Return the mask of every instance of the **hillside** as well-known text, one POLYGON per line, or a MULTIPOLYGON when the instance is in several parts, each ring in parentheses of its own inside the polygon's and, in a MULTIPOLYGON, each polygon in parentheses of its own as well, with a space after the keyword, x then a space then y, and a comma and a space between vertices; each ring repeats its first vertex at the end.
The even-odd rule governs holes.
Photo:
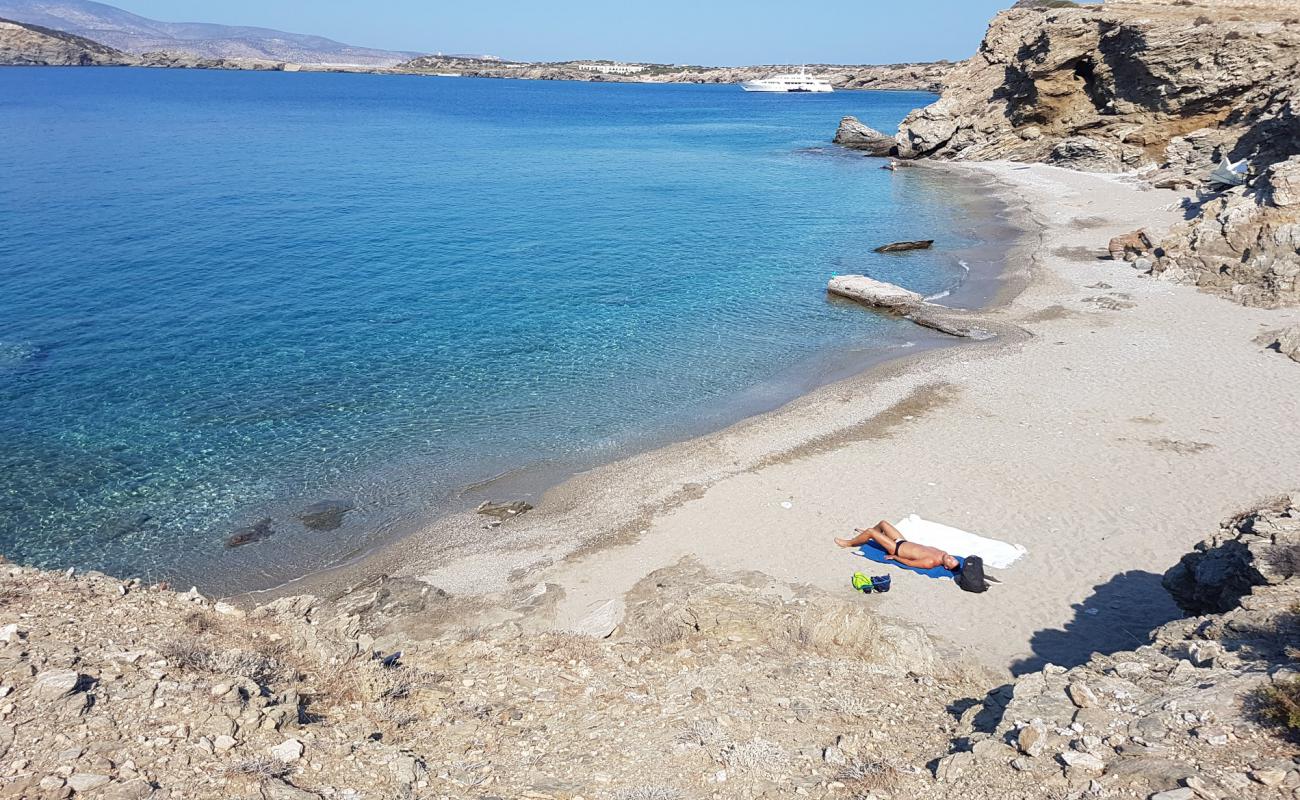
POLYGON ((256 59, 304 64, 352 65, 385 68, 407 60, 415 54, 352 46, 322 37, 263 28, 186 22, 166 22, 149 19, 93 0, 0 0, 0 17, 71 33, 131 54, 167 51, 208 59, 256 59))
MULTIPOLYGON (((601 82, 672 83, 736 83, 768 76, 774 73, 798 71, 805 65, 776 65, 735 67, 712 67, 669 65, 647 65, 644 72, 631 75, 608 75, 580 69, 577 62, 540 63, 506 62, 448 56, 422 56, 398 65, 398 70, 420 74, 451 73, 473 77, 480 77, 601 82)), ((806 65, 809 73, 829 80, 836 88, 855 89, 938 91, 945 75, 955 66, 948 62, 884 65, 806 65)))
POLYGON ((0 19, 0 65, 37 66, 103 66, 124 65, 134 63, 134 59, 129 55, 85 38, 46 28, 0 19))

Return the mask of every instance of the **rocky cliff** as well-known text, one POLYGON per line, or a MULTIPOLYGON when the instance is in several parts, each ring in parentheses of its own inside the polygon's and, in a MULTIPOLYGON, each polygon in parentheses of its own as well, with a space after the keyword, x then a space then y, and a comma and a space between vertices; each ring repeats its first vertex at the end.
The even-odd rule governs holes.
POLYGON ((0 19, 0 65, 19 66, 107 66, 129 64, 135 62, 132 57, 118 50, 78 36, 37 26, 0 19))
POLYGON ((1167 584, 1189 611, 1223 614, 1179 620, 1153 632, 1115 632, 1144 646, 1100 656, 1070 669, 1050 665, 1000 686, 915 628, 873 615, 869 601, 833 598, 751 573, 718 575, 688 560, 648 576, 628 594, 626 619, 607 639, 544 631, 558 586, 511 586, 472 629, 462 623, 473 604, 414 579, 387 579, 344 589, 334 598, 290 597, 253 609, 94 574, 55 574, 14 566, 0 567, 0 798, 279 798, 283 800, 508 797, 528 800, 742 798, 957 798, 1011 800, 1051 797, 1198 799, 1291 797, 1300 784, 1294 742, 1259 720, 1260 689, 1291 686, 1300 588, 1300 508, 1288 497, 1234 518, 1168 574, 1167 584))
POLYGON ((1220 291, 1246 304, 1277 305, 1300 303, 1300 243, 1291 186, 1293 166, 1272 167, 1300 153, 1300 6, 1289 0, 1193 0, 1128 2, 1090 6, 1024 2, 994 18, 976 56, 952 70, 939 101, 906 117, 896 138, 902 158, 1040 161, 1085 171, 1132 172, 1156 185, 1208 190, 1190 210, 1195 218, 1158 245, 1154 274, 1220 291), (1226 194, 1208 177, 1224 158, 1244 165, 1246 184, 1226 194))

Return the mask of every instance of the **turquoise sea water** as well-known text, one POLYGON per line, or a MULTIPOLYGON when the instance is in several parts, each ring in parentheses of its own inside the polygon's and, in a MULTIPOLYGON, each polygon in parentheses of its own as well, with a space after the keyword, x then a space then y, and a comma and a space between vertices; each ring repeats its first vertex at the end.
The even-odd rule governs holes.
POLYGON ((814 96, 753 95, 733 87, 612 85, 348 75, 92 69, 0 69, 0 360, 0 554, 32 564, 91 568, 226 588, 270 583, 338 561, 456 505, 459 487, 511 469, 588 466, 640 448, 707 430, 777 404, 885 350, 927 339, 916 328, 825 299, 823 284, 835 272, 862 271, 934 294, 961 281, 960 253, 982 243, 973 191, 922 171, 894 172, 828 145, 840 116, 850 112, 885 130, 931 97, 913 93, 842 93, 814 96), (294 511, 324 498, 345 498, 357 506, 338 531, 311 531, 294 520, 294 511), (274 519, 271 539, 234 551, 223 546, 231 530, 265 517, 274 519), (893 258, 869 252, 882 241, 940 239, 937 250, 893 258))

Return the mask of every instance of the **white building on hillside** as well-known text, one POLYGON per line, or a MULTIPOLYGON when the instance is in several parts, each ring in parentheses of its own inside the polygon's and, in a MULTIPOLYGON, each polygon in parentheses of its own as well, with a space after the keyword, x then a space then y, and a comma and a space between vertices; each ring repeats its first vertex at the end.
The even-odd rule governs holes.
POLYGON ((625 64, 615 62, 613 63, 578 63, 577 68, 585 71, 598 72, 602 74, 609 74, 628 75, 637 74, 645 71, 646 67, 642 66, 625 64))

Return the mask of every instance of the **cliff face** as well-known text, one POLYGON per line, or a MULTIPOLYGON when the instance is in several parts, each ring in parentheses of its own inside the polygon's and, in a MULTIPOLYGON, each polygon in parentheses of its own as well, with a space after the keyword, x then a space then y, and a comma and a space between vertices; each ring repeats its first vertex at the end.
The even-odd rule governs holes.
POLYGON ((0 65, 19 66, 101 66, 123 65, 133 63, 134 59, 125 53, 78 36, 37 26, 0 19, 0 65))
POLYGON ((903 155, 979 160, 1002 159, 1048 162, 1090 171, 1119 171, 1177 161, 1190 168, 1203 168, 1216 155, 1277 157, 1266 137, 1246 135, 1276 115, 1279 102, 1295 94, 1300 53, 1300 9, 1292 20, 1267 10, 1244 8, 1227 13, 1196 6, 1107 3, 1103 6, 1054 9, 1015 8, 996 16, 977 54, 952 72, 939 101, 908 116, 897 137, 903 155))
POLYGON ((1191 220, 1158 245, 1152 273, 1159 277, 1195 284, 1248 304, 1270 306, 1300 303, 1300 234, 1293 188, 1297 166, 1280 164, 1300 152, 1300 6, 1290 0, 1149 0, 1063 8, 1016 7, 995 17, 977 54, 950 73, 940 100, 907 116, 896 139, 902 158, 1040 161, 1085 171, 1134 173, 1158 186, 1207 189, 1191 220), (1223 158, 1247 163, 1247 185, 1226 192, 1206 179, 1223 158))

